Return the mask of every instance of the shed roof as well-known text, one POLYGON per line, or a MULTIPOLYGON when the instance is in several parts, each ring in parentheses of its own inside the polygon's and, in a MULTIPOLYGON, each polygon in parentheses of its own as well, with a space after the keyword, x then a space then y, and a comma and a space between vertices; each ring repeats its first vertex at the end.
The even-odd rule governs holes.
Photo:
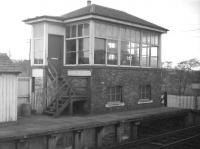
POLYGON ((0 73, 20 73, 19 67, 14 64, 7 55, 7 54, 4 53, 0 53, 0 73))
POLYGON ((167 29, 162 27, 147 21, 139 18, 130 14, 126 13, 126 12, 110 8, 94 4, 87 6, 76 10, 65 14, 60 16, 38 16, 34 18, 30 18, 23 21, 27 23, 28 23, 38 19, 46 19, 44 18, 50 19, 54 19, 60 21, 58 22, 63 22, 70 19, 81 17, 89 15, 92 15, 104 17, 121 21, 125 21, 126 22, 144 26, 161 30, 164 32, 166 32, 169 30, 167 29))

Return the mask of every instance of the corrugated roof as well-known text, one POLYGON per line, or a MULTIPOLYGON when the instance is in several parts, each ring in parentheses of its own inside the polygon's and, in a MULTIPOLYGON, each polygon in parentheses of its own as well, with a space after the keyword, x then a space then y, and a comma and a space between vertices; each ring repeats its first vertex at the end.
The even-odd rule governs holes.
POLYGON ((93 4, 88 6, 87 6, 77 10, 71 12, 63 15, 62 14, 61 18, 69 19, 74 18, 91 14, 97 15, 110 18, 119 20, 133 23, 145 26, 152 27, 154 28, 163 30, 167 31, 169 30, 162 27, 152 23, 144 20, 132 15, 122 11, 106 7, 101 6, 99 5, 93 4))
POLYGON ((16 73, 20 73, 19 67, 16 66, 10 59, 7 55, 8 54, 2 53, 0 53, 0 72, 2 73, 3 72, 16 73))

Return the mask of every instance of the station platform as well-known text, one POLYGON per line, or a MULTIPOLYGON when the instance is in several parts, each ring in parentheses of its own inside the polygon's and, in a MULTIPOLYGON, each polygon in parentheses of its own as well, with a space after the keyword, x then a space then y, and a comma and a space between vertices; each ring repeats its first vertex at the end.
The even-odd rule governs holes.
POLYGON ((99 127, 109 125, 116 124, 120 122, 124 122, 128 121, 133 122, 148 120, 167 118, 184 115, 188 114, 188 110, 174 108, 162 107, 158 107, 156 108, 144 109, 129 111, 111 113, 99 115, 76 116, 65 116, 57 118, 49 117, 51 116, 39 115, 35 115, 28 117, 19 118, 17 122, 14 124, 6 126, 0 126, 0 142, 2 141, 6 141, 10 140, 27 138, 32 137, 45 135, 58 133, 70 131, 75 130, 79 130, 89 128, 99 127))

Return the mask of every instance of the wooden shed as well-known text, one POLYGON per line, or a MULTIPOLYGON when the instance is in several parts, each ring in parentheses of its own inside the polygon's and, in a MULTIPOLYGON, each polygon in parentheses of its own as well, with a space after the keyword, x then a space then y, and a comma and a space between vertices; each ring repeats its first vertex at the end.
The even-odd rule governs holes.
POLYGON ((19 70, 9 58, 6 54, 4 54, 0 53, 0 123, 5 122, 17 121, 17 89, 18 81, 17 77, 20 72, 19 70))

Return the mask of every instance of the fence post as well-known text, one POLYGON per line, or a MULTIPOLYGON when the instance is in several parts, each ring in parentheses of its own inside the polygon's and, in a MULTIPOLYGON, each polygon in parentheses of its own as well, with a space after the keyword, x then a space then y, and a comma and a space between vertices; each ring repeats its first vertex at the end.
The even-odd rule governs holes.
POLYGON ((197 96, 194 96, 194 110, 198 110, 198 109, 197 96))

